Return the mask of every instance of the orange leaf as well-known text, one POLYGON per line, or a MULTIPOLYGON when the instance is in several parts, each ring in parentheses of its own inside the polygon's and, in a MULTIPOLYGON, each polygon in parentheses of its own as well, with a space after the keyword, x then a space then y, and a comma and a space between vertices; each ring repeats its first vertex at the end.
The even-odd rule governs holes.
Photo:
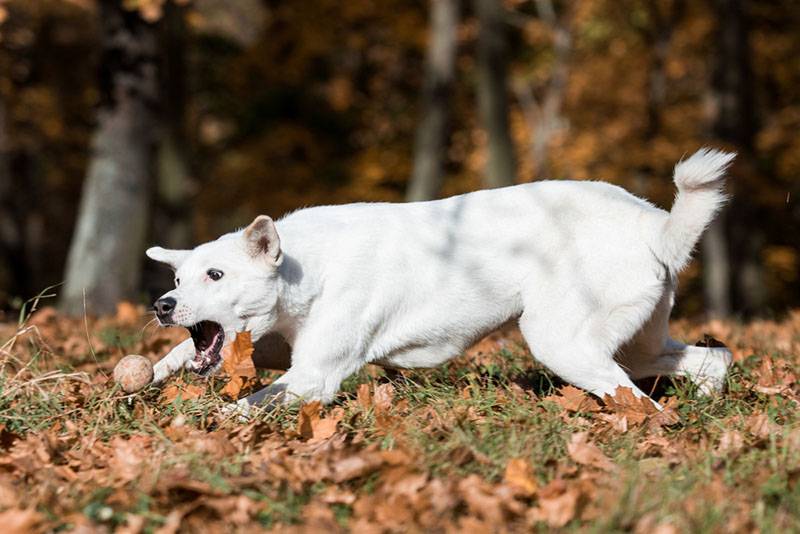
POLYGON ((515 458, 508 461, 504 475, 504 482, 518 490, 523 494, 529 496, 535 493, 538 485, 532 474, 532 469, 529 463, 523 459, 519 458, 515 458))
POLYGON ((3 531, 10 534, 20 534, 34 531, 39 523, 44 519, 42 515, 32 508, 25 509, 13 508, 0 513, 0 521, 3 526, 3 531))
POLYGON ((371 406, 372 402, 372 396, 370 390, 369 384, 363 383, 358 386, 357 392, 357 402, 363 409, 367 409, 371 406))
POLYGON ((222 352, 223 362, 223 370, 230 376, 230 380, 220 392, 235 399, 238 398, 240 392, 245 386, 249 379, 255 378, 256 374, 255 367, 252 358, 254 349, 252 344, 250 332, 237 332, 234 341, 225 347, 222 352))
POLYGON ((579 464, 598 468, 604 470, 611 470, 614 466, 610 459, 594 444, 588 441, 589 433, 587 432, 574 433, 567 445, 568 452, 573 461, 579 464))
POLYGON ((174 382, 163 389, 161 404, 170 404, 179 397, 185 400, 200 398, 206 389, 200 386, 192 384, 174 382))
POLYGON ((600 408, 599 404, 584 391, 573 386, 567 385, 558 390, 559 395, 551 395, 545 398, 545 400, 552 401, 568 411, 573 412, 597 412, 600 408))
POLYGON ((121 324, 126 325, 135 325, 141 316, 136 306, 130 302, 126 301, 122 301, 117 304, 116 311, 116 321, 121 324))
POLYGON ((610 410, 626 417, 629 424, 636 425, 641 424, 650 415, 660 412, 647 397, 640 398, 636 396, 631 388, 620 386, 616 390, 614 396, 605 395, 603 399, 610 410))
POLYGON ((314 434, 313 428, 315 423, 320 420, 321 403, 318 401, 314 401, 305 404, 302 406, 298 415, 297 432, 299 435, 306 439, 312 438, 314 434))
POLYGON ((344 410, 340 408, 334 409, 328 418, 321 418, 321 411, 322 407, 320 401, 313 401, 302 406, 298 418, 297 433, 304 438, 316 441, 322 441, 331 437, 336 431, 338 424, 344 417, 344 410))
POLYGON ((376 412, 382 412, 389 411, 392 405, 395 391, 393 385, 390 383, 377 385, 374 390, 374 407, 376 412))
POLYGON ((344 409, 338 408, 331 412, 330 416, 326 418, 321 418, 311 423, 312 435, 312 440, 322 441, 331 437, 336 431, 338 424, 344 417, 344 409))
POLYGON ((532 521, 544 521, 551 527, 559 528, 564 526, 577 515, 582 501, 582 494, 579 488, 575 485, 568 486, 564 480, 555 479, 542 489, 538 498, 538 506, 529 512, 528 516, 532 521))
POLYGON ((254 349, 252 344, 250 332, 237 332, 234 341, 225 347, 222 352, 223 360, 223 368, 225 372, 232 376, 241 376, 247 378, 251 378, 256 376, 254 362, 253 364, 252 356, 254 349))

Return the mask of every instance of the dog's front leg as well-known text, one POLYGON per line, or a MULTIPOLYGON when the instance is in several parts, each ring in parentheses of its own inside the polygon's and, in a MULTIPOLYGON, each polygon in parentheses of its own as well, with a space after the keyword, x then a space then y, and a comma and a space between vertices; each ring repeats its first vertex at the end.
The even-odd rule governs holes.
POLYGON ((156 363, 153 369, 154 373, 153 384, 158 384, 162 382, 171 375, 178 371, 194 358, 196 353, 194 344, 192 338, 188 338, 172 348, 169 353, 156 363))
MULTIPOLYGON (((317 324, 307 326, 292 348, 291 365, 288 371, 269 386, 239 401, 228 410, 244 416, 248 415, 252 407, 267 408, 300 400, 307 401, 319 400, 324 403, 331 403, 343 380, 361 368, 364 364, 362 356, 365 350, 358 343, 348 342, 348 329, 344 326, 336 323, 323 325, 317 324), (338 339, 338 343, 319 343, 321 339, 338 339)), ((352 332, 354 339, 364 339, 356 336, 357 332, 352 332)))

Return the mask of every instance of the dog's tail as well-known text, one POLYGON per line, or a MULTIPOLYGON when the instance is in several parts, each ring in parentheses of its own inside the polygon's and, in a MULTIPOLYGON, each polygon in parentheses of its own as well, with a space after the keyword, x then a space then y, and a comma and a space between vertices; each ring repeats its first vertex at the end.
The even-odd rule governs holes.
POLYGON ((727 200, 727 195, 723 192, 725 173, 737 154, 703 147, 687 159, 679 162, 674 168, 674 180, 678 191, 663 232, 660 256, 672 273, 678 273, 688 262, 694 248, 704 230, 727 200))

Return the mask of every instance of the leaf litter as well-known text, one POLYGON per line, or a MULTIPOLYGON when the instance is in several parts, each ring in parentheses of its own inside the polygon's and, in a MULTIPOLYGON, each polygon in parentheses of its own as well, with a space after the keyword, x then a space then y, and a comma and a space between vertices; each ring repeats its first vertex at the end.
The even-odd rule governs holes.
POLYGON ((462 357, 438 369, 391 373, 368 368, 349 381, 330 407, 315 402, 279 408, 243 424, 222 416, 220 408, 279 377, 253 367, 250 335, 242 332, 224 349, 221 374, 207 380, 182 372, 160 387, 127 396, 108 378, 116 362, 127 353, 143 354, 154 362, 188 334, 178 329, 145 329, 144 310, 131 304, 121 304, 115 317, 72 320, 44 307, 26 321, 0 324, 0 521, 4 532, 40 532, 64 529, 134 533, 250 530, 359 532, 454 531, 526 532, 532 529, 662 531, 710 530, 743 531, 800 528, 800 426, 797 415, 800 342, 800 312, 779 321, 695 323, 677 320, 673 326, 683 339, 725 340, 736 358, 726 394, 702 398, 688 381, 663 377, 652 388, 664 411, 623 388, 601 400, 560 382, 534 363, 515 329, 502 330, 480 342, 462 357))

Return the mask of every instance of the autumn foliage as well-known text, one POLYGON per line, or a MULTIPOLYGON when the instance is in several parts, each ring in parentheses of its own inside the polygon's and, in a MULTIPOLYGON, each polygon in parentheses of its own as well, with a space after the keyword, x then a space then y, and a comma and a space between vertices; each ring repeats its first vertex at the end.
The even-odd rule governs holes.
POLYGON ((276 374, 254 371, 248 335, 240 335, 226 348, 223 373, 207 381, 188 374, 175 376, 162 388, 126 396, 109 377, 121 355, 135 351, 154 361, 187 334, 183 329, 144 327, 143 309, 121 304, 116 318, 67 319, 45 307, 24 323, 3 323, 0 386, 0 516, 5 532, 43 531, 59 528, 106 528, 124 532, 247 531, 264 527, 284 531, 406 532, 410 531, 515 532, 552 528, 679 532, 704 528, 736 532, 800 528, 800 493, 795 474, 800 467, 800 427, 797 415, 800 342, 800 313, 779 322, 678 324, 672 326, 686 340, 704 340, 704 333, 726 342, 736 355, 727 393, 712 399, 697 397, 689 383, 663 378, 642 386, 666 405, 662 413, 622 388, 613 398, 597 399, 558 381, 535 364, 514 329, 492 335, 441 369, 388 373, 372 367, 347 382, 331 407, 312 403, 260 414, 246 424, 220 410, 227 402, 275 379, 276 374))
MULTIPOLYGON (((412 169, 429 33, 429 4, 399 0, 194 1, 126 0, 122 4, 154 25, 166 47, 158 61, 164 93, 159 112, 164 132, 174 132, 178 150, 159 137, 151 219, 159 230, 182 223, 176 246, 187 246, 211 239, 265 213, 275 217, 304 205, 403 199, 412 169)), ((618 183, 666 208, 674 195, 670 175, 674 162, 705 144, 741 152, 730 183, 734 194, 729 263, 748 262, 735 286, 757 284, 760 302, 755 311, 782 311, 798 304, 800 161, 800 67, 799 11, 791 1, 733 1, 745 12, 748 35, 742 45, 750 64, 748 114, 730 114, 743 122, 744 144, 714 131, 720 98, 715 64, 721 56, 720 18, 716 10, 726 2, 587 0, 579 2, 506 0, 508 39, 508 102, 518 182, 545 178, 598 179, 618 183), (536 7, 552 3, 557 21, 550 21, 536 7), (561 34, 569 45, 562 54, 555 45, 561 34)), ((98 84, 99 41, 96 0, 7 0, 0 3, 0 206, 12 227, 0 233, 0 307, 13 307, 47 286, 64 280, 64 262, 73 233, 101 93, 98 84), (12 194, 2 196, 4 165, 12 194)), ((470 2, 461 2, 454 91, 447 101, 452 119, 447 132, 443 195, 481 188, 488 140, 476 114, 476 43, 481 29, 470 2)), ((700 263, 688 271, 679 304, 683 313, 695 315, 704 309, 700 263)), ((143 289, 155 297, 168 282, 151 269, 143 278, 143 289)), ((151 229, 148 245, 167 236, 151 229)), ((732 302, 734 310, 744 310, 746 303, 732 302)))

